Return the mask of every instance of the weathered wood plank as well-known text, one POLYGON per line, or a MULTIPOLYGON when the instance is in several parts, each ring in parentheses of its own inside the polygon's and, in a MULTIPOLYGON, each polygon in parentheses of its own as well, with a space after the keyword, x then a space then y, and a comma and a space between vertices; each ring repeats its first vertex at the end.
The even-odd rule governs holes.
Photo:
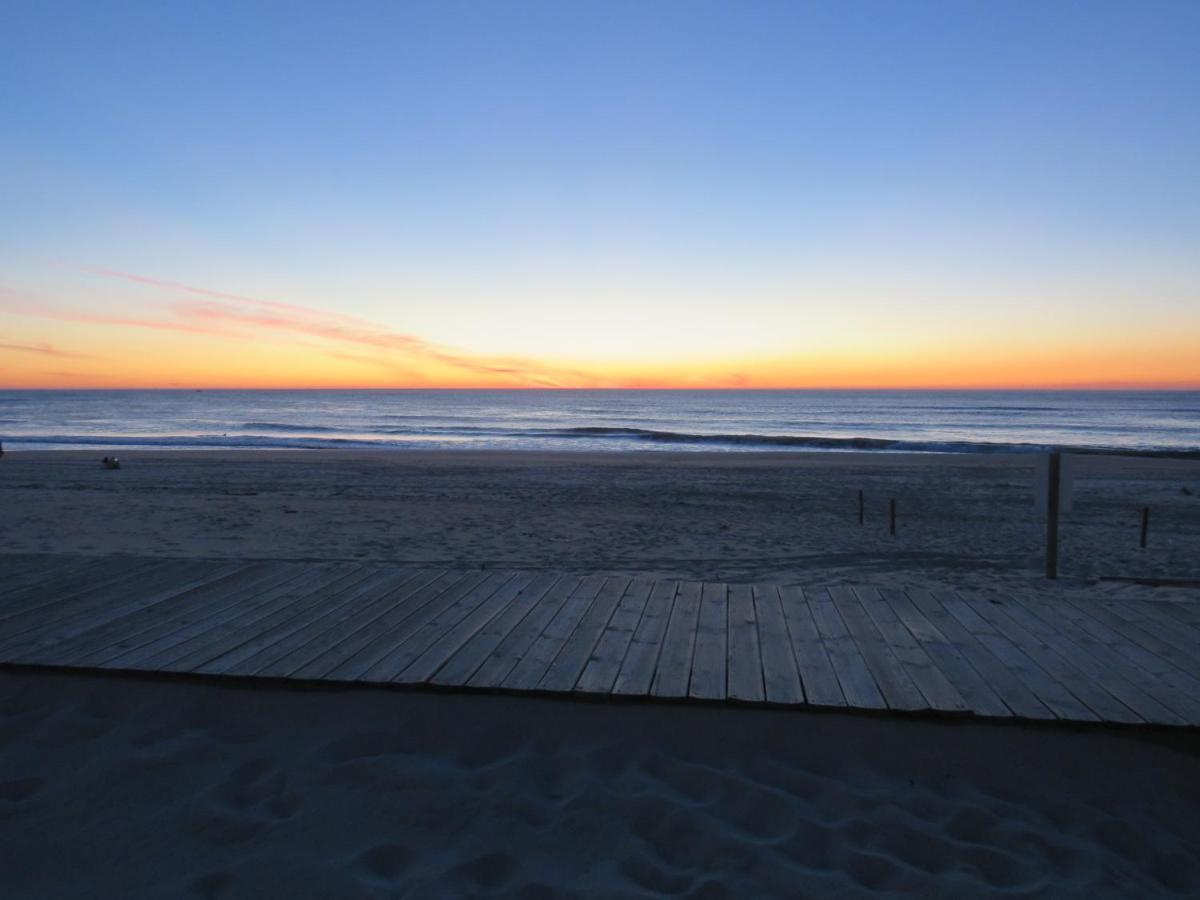
POLYGON ((631 581, 630 577, 614 576, 608 578, 577 626, 564 642, 562 647, 538 683, 538 691, 566 692, 573 690, 631 581))
POLYGON ((368 570, 359 565, 342 563, 323 566, 320 575, 297 581, 266 591, 227 618, 198 624, 160 645, 140 649, 132 654, 108 660, 105 667, 142 669, 154 671, 189 672, 192 668, 216 657, 284 621, 309 603, 319 602, 320 592, 329 587, 354 582, 367 576, 368 570))
POLYGON ((828 593, 872 675, 889 708, 908 711, 926 710, 931 707, 862 607, 852 588, 848 587, 831 587, 828 593))
MULTIPOLYGON (((773 704, 794 705, 804 703, 804 694, 778 590, 775 586, 754 585, 752 591, 762 662, 765 700, 773 704)), ((832 686, 837 687, 835 678, 832 686)))
POLYGON ((1167 660, 1158 650, 1166 649, 1151 635, 1116 617, 1110 619, 1111 613, 1101 607, 1063 602, 1056 611, 1070 621, 1077 631, 1087 634, 1104 645, 1111 652, 1147 674, 1155 686, 1154 695, 1193 724, 1200 724, 1200 679, 1167 660))
POLYGON ((600 637, 574 688, 578 692, 606 694, 612 691, 623 662, 648 603, 655 582, 645 577, 632 579, 600 637))
POLYGON ((405 598, 438 574, 436 570, 398 570, 393 581, 381 585, 355 600, 350 608, 339 610, 332 620, 317 620, 309 629, 305 639, 296 639, 283 654, 275 653, 273 659, 255 673, 269 677, 288 678, 360 629, 398 606, 405 598))
POLYGON ((129 567, 123 561, 105 557, 95 558, 79 557, 60 560, 39 560, 23 567, 11 569, 0 574, 0 616, 12 606, 19 605, 20 596, 32 595, 40 600, 47 594, 57 593, 56 586, 78 580, 96 577, 95 573, 110 569, 118 571, 129 567))
POLYGON ((370 628, 367 639, 357 638, 347 649, 353 649, 352 654, 344 656, 343 660, 321 677, 336 680, 362 680, 373 667, 406 642, 411 635, 434 619, 445 609, 473 590, 488 577, 488 573, 477 571, 450 572, 446 581, 434 582, 429 589, 422 591, 393 616, 383 618, 370 628))
POLYGON ((1146 721, 1155 724, 1182 725, 1187 723, 1187 719, 1166 706, 1159 698, 1170 689, 1137 666, 1113 652, 1102 642, 1097 640, 1085 629, 1078 627, 1059 611, 1064 604, 1057 600, 1036 602, 1029 599, 1013 597, 1005 605, 1005 611, 1029 631, 1073 663, 1075 667, 1102 686, 1110 693, 1146 721))
POLYGON ((496 688, 501 686, 549 624, 582 585, 582 579, 576 576, 563 576, 542 597, 528 614, 515 624, 509 632, 483 660, 468 680, 470 686, 482 688, 496 688))
POLYGON ((982 644, 1036 695, 1058 718, 1079 721, 1099 721, 1098 717, 1078 698, 1060 682, 1044 670, 1006 635, 1002 634, 987 620, 982 617, 960 596, 951 592, 939 591, 932 595, 951 616, 955 617, 978 642, 982 644))
POLYGON ((700 609, 698 618, 689 688, 689 696, 697 699, 722 700, 726 698, 727 684, 728 603, 728 589, 726 584, 705 583, 702 588, 700 609))
POLYGON ((319 592, 305 608, 268 630, 260 632, 251 639, 219 656, 196 667, 195 671, 207 674, 220 674, 234 676, 245 676, 257 674, 266 666, 307 642, 313 634, 328 626, 338 617, 353 609, 356 604, 369 602, 395 589, 407 573, 398 573, 394 570, 372 570, 365 578, 341 590, 319 592))
POLYGON ((1091 602, 1074 599, 1075 607, 1086 612, 1094 610, 1108 621, 1121 620, 1132 633, 1151 636, 1164 657, 1184 670, 1196 674, 1200 669, 1200 632, 1190 626, 1187 622, 1178 620, 1164 608, 1169 607, 1175 608, 1176 604, 1147 601, 1136 603, 1125 601, 1091 602))
POLYGON ((42 613, 42 623, 6 640, 0 648, 0 657, 12 659, 72 638, 114 619, 119 618, 135 610, 166 602, 208 582, 218 580, 236 571, 242 564, 228 564, 208 562, 194 562, 167 565, 139 576, 136 584, 120 583, 88 595, 80 607, 71 602, 62 604, 42 613))
POLYGON ((866 613, 891 652, 921 694, 930 708, 946 713, 961 713, 970 710, 969 704, 908 630, 893 609, 891 604, 876 588, 856 586, 853 590, 861 607, 866 613))
MULTIPOLYGON (((879 592, 892 611, 960 695, 971 711, 977 715, 1001 718, 1012 716, 1013 712, 985 677, 968 661, 968 654, 986 654, 981 645, 970 648, 963 645, 970 635, 950 633, 946 635, 916 607, 904 591, 886 587, 879 592)), ((1013 679, 1030 712, 1037 712, 1043 717, 1054 717, 1018 680, 1013 679)), ((991 657, 991 665, 997 667, 1001 664, 991 657)), ((1022 700, 1017 700, 1018 706, 1022 706, 1022 700)))
POLYGON ((743 702, 762 703, 765 696, 762 657, 760 647, 757 619, 751 585, 731 584, 728 589, 727 600, 728 605, 727 692, 729 699, 743 702))
POLYGON ((678 588, 678 581, 655 581, 612 688, 612 694, 631 696, 648 694, 652 685, 661 648, 678 588))
POLYGON ((148 574, 159 572, 167 565, 182 563, 172 560, 131 560, 123 558, 110 561, 106 565, 73 572, 63 580, 48 584, 36 584, 20 590, 9 597, 0 613, 0 637, 12 636, 28 629, 30 624, 44 624, 50 616, 65 614, 67 610, 82 611, 92 603, 104 602, 107 597, 103 592, 109 588, 124 585, 135 585, 148 574))
POLYGON ((697 622, 700 610, 702 584, 695 582, 679 582, 673 607, 671 612, 650 693, 655 697, 680 698, 688 695, 697 622))
POLYGON ((567 641, 581 622, 607 580, 604 576, 595 575, 584 577, 577 588, 558 611, 502 683, 505 688, 512 690, 532 690, 536 688, 567 641))
POLYGON ((848 706, 848 700, 843 691, 839 678, 814 618, 812 608, 802 589, 794 586, 781 586, 778 591, 806 703, 814 706, 838 708, 848 706))
POLYGON ((109 621, 78 636, 22 658, 26 662, 47 662, 53 660, 72 666, 102 665, 107 661, 157 641, 173 641, 175 632, 197 622, 202 622, 252 598, 275 584, 296 579, 303 570, 291 565, 270 563, 251 563, 227 577, 204 585, 177 597, 169 607, 156 606, 137 609, 125 616, 109 621))
POLYGON ((534 580, 534 573, 517 573, 501 584, 492 594, 481 601, 463 617, 434 640, 427 642, 427 647, 393 680, 402 683, 421 683, 431 678, 452 655, 471 639, 484 627, 507 609, 534 580))
POLYGON ((1009 610, 1009 602, 996 599, 987 599, 971 594, 957 594, 962 600, 1025 651, 1047 674, 1090 708, 1100 720, 1135 724, 1143 721, 1139 715, 1124 704, 1104 686, 1094 681, 1070 658, 1032 634, 1009 610))
POLYGON ((299 664, 287 677, 314 680, 326 678, 344 664, 349 664, 360 652, 422 610, 432 601, 463 581, 466 573, 434 569, 419 569, 414 576, 370 608, 356 612, 347 623, 347 628, 340 629, 306 648, 297 648, 294 657, 299 664), (301 656, 310 657, 300 662, 301 656))
POLYGON ((493 596, 514 578, 513 572, 493 571, 484 574, 471 589, 455 596, 451 602, 439 605, 437 613, 416 627, 406 630, 390 651, 360 676, 360 680, 372 682, 387 682, 396 680, 431 644, 493 596))
POLYGON ((521 622, 533 611, 562 576, 552 573, 543 573, 521 588, 511 603, 495 617, 485 624, 448 659, 430 678, 431 683, 446 686, 462 686, 466 684, 488 657, 521 622))
POLYGON ((852 707, 870 709, 887 709, 888 705, 868 665, 848 629, 827 589, 812 591, 802 591, 804 598, 808 603, 822 643, 826 650, 847 704, 852 707))

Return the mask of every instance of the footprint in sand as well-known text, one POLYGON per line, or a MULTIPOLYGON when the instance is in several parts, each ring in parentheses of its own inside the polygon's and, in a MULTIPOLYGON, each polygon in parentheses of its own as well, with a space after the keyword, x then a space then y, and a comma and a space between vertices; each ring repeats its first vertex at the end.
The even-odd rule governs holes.
POLYGON ((249 840, 273 824, 292 817, 304 803, 299 793, 288 789, 287 779, 283 772, 273 768, 267 761, 259 759, 245 763, 233 771, 228 778, 209 789, 192 813, 189 822, 191 829, 202 837, 219 844, 241 843, 249 840))
POLYGON ((400 844, 389 843, 373 846, 359 855, 358 864, 363 873, 365 880, 377 886, 399 886, 410 868, 414 854, 410 849, 400 844))

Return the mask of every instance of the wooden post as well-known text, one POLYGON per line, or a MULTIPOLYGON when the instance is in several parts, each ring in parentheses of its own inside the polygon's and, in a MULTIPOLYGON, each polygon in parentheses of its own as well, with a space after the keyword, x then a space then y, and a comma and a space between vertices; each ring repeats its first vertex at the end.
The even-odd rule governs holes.
POLYGON ((890 522, 889 529, 892 536, 896 535, 896 499, 891 499, 889 504, 890 510, 890 522))
POLYGON ((1058 564, 1058 537, 1061 461, 1061 454, 1053 451, 1049 456, 1047 487, 1047 511, 1045 565, 1045 578, 1056 579, 1058 564))
POLYGON ((861 526, 864 522, 864 492, 860 489, 858 492, 858 521, 861 526))
POLYGON ((1142 511, 1140 539, 1140 548, 1145 549, 1147 545, 1147 538, 1149 514, 1149 507, 1144 507, 1142 511))

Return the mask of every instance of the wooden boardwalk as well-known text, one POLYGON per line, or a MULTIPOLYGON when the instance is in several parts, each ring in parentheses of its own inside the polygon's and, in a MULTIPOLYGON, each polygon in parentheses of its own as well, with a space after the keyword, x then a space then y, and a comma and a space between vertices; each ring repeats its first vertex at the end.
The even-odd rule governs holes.
POLYGON ((854 587, 812 590, 788 586, 682 582, 635 577, 500 571, 422 569, 335 562, 311 563, 0 555, 0 664, 342 682, 362 682, 573 695, 612 696, 1132 725, 1200 727, 1200 603, 1105 600, 990 599, 958 592, 854 587))

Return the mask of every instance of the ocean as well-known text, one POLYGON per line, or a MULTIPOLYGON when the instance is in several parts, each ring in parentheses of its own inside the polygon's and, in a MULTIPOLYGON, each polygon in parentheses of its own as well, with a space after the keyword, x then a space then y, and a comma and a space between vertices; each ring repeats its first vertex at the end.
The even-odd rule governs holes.
POLYGON ((791 450, 969 452, 1037 451, 1052 448, 1200 457, 1200 391, 851 391, 447 390, 165 391, 0 391, 0 440, 8 449, 135 448, 355 448, 405 449, 480 448, 555 450, 791 450))

